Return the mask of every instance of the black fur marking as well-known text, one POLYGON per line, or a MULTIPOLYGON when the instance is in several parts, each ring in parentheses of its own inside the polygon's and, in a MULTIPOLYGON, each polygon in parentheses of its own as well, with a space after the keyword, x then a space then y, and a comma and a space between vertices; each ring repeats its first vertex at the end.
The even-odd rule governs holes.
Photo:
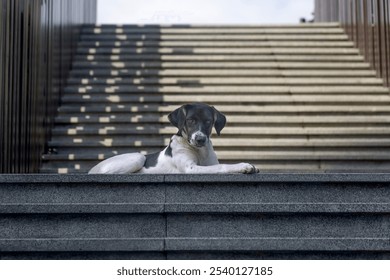
POLYGON ((160 154, 160 152, 158 152, 154 153, 145 155, 146 159, 145 164, 144 162, 144 166, 145 168, 154 167, 157 165, 158 158, 160 154))
POLYGON ((172 150, 171 146, 172 140, 171 140, 166 150, 165 151, 165 155, 171 157, 172 157, 172 150))

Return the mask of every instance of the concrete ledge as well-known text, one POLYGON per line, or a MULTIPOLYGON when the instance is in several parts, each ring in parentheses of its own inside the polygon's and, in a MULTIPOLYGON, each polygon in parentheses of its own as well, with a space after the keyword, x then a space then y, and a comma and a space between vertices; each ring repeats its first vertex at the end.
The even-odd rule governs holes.
POLYGON ((215 239, 207 238, 184 238, 182 239, 167 239, 166 244, 166 250, 171 251, 200 251, 204 250, 211 251, 289 251, 361 251, 377 251, 390 250, 389 240, 386 238, 382 239, 370 238, 358 238, 354 239, 346 238, 250 238, 246 239, 234 238, 221 238, 215 239))
POLYGON ((255 203, 251 204, 247 203, 222 203, 218 204, 210 203, 189 203, 187 204, 165 204, 165 208, 164 212, 169 213, 339 213, 354 213, 358 212, 373 213, 390 213, 390 203, 255 203))
POLYGON ((365 238, 358 239, 336 238, 250 238, 243 239, 239 238, 185 238, 181 239, 175 238, 168 238, 164 239, 89 239, 85 240, 79 239, 4 239, 0 240, 0 246, 3 251, 12 252, 45 252, 56 251, 60 252, 79 251, 91 252, 95 251, 140 252, 157 252, 168 251, 172 252, 183 251, 252 251, 303 251, 307 252, 314 251, 354 251, 359 252, 364 251, 368 251, 372 252, 385 250, 390 252, 390 247, 388 239, 365 238))
POLYGON ((135 183, 192 182, 283 182, 390 182, 390 173, 300 173, 267 173, 251 174, 247 175, 243 174, 156 174, 103 175, 99 175, 59 174, 0 174, 0 184, 9 183, 100 183, 135 183))
POLYGON ((283 252, 290 252, 286 258, 298 258, 303 255, 312 258, 340 258, 358 251, 360 258, 368 258, 375 252, 375 258, 388 258, 390 254, 390 174, 386 173, 302 173, 262 173, 250 175, 221 174, 209 175, 162 174, 158 175, 58 175, 30 174, 26 175, 0 175, 0 259, 21 258, 106 258, 181 258, 257 258, 261 259, 272 258, 283 252))
POLYGON ((248 175, 221 174, 209 175, 204 174, 192 175, 181 174, 157 175, 48 175, 40 174, 18 175, 0 175, 0 210, 2 214, 79 214, 83 213, 94 214, 125 213, 129 214, 198 213, 294 213, 390 213, 390 190, 385 183, 390 182, 390 174, 366 173, 347 174, 339 173, 263 173, 248 175))
POLYGON ((116 251, 121 252, 125 251, 138 252, 143 251, 141 252, 149 251, 156 252, 164 250, 164 239, 148 238, 125 238, 121 239, 109 238, 82 239, 74 238, 60 238, 56 239, 52 238, 34 238, 29 239, 0 239, 0 245, 1 251, 12 252, 69 252, 73 251, 78 252, 82 251, 86 252, 101 251, 116 251))

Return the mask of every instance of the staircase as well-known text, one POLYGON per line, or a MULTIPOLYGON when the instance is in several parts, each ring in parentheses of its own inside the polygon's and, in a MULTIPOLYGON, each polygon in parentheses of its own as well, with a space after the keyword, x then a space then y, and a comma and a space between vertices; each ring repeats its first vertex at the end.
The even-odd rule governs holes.
POLYGON ((0 259, 324 259, 390 259, 390 174, 266 174, 247 175, 137 175, 52 175, 48 174, 20 175, 0 175, 0 259))
POLYGON ((260 170, 292 172, 307 171, 354 171, 377 172, 390 170, 390 100, 389 91, 347 37, 338 24, 326 23, 279 26, 120 26, 108 25, 84 27, 66 90, 63 95, 48 153, 43 156, 42 173, 68 173, 85 172, 98 162, 116 154, 140 151, 145 153, 159 150, 168 144, 170 136, 177 130, 168 123, 166 115, 183 103, 204 102, 211 104, 227 115, 228 123, 220 137, 214 136, 213 142, 221 163, 247 161, 256 164, 260 170))

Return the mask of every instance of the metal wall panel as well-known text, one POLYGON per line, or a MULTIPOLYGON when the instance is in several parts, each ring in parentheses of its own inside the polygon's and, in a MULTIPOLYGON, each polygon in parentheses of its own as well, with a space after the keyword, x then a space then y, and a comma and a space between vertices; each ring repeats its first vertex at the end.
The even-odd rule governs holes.
POLYGON ((366 59, 373 67, 377 72, 379 76, 383 78, 386 85, 390 87, 390 4, 388 0, 315 0, 315 22, 331 22, 336 21, 340 22, 347 33, 364 55, 366 59))
POLYGON ((45 149, 45 144, 50 137, 50 132, 60 99, 61 92, 65 85, 65 81, 71 66, 72 56, 76 48, 80 26, 85 23, 96 23, 97 0, 1 0, 0 5, 0 173, 23 173, 38 172, 41 161, 41 156, 45 149))

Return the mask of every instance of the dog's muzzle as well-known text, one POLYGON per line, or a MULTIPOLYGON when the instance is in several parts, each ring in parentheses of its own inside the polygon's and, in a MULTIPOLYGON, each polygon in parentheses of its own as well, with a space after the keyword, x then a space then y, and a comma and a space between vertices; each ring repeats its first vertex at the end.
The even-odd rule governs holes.
POLYGON ((197 146, 204 146, 206 144, 207 138, 206 136, 196 135, 195 137, 195 141, 197 146))
POLYGON ((197 132, 192 135, 190 140, 189 141, 189 142, 192 146, 201 147, 205 146, 207 144, 208 138, 204 133, 200 132, 197 132))

